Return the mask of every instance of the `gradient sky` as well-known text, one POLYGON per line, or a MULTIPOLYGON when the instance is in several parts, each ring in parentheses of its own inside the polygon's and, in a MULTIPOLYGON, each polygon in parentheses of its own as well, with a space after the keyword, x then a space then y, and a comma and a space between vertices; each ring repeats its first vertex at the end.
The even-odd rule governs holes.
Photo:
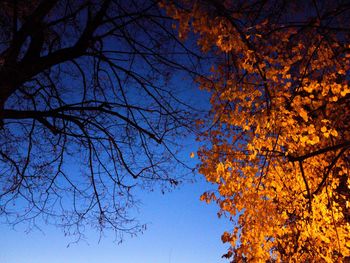
MULTIPOLYGON (((196 183, 184 183, 171 192, 163 194, 158 190, 151 192, 143 192, 137 196, 142 203, 139 207, 137 218, 140 222, 147 224, 147 230, 142 234, 135 237, 125 236, 125 240, 120 244, 114 241, 114 233, 106 232, 100 241, 99 233, 87 227, 85 232, 86 240, 71 244, 75 237, 66 237, 61 230, 52 226, 40 225, 42 231, 34 230, 26 234, 24 225, 17 226, 12 230, 8 225, 0 224, 0 263, 138 263, 218 263, 229 262, 220 258, 227 250, 227 245, 221 242, 221 234, 225 231, 233 228, 226 218, 218 219, 217 214, 218 209, 215 204, 207 204, 199 200, 200 195, 206 190, 213 189, 213 185, 206 183, 202 175, 197 174, 195 177, 196 183)), ((207 110, 209 106, 208 94, 200 91, 195 85, 178 80, 175 80, 182 85, 179 89, 180 97, 191 104, 207 110)), ((189 137, 182 143, 186 144, 184 150, 181 154, 182 159, 191 166, 195 166, 196 158, 190 159, 190 151, 196 151, 198 145, 193 138, 189 137)))
POLYGON ((170 193, 162 194, 160 192, 146 193, 141 197, 143 203, 140 207, 139 219, 148 225, 147 229, 143 234, 136 237, 126 237, 124 242, 120 244, 113 242, 113 233, 108 233, 99 241, 99 235, 93 230, 86 229, 87 240, 66 247, 73 239, 65 236, 59 229, 48 226, 42 226, 42 232, 34 230, 26 235, 23 226, 17 226, 14 231, 5 225, 0 225, 0 263, 102 263, 106 262, 129 263, 205 263, 228 262, 220 258, 225 252, 227 246, 220 241, 220 234, 231 227, 227 219, 218 219, 216 215, 217 209, 214 205, 208 205, 198 199, 204 188, 208 190, 210 186, 198 177, 198 182, 194 184, 186 184, 170 193))
MULTIPOLYGON (((171 192, 163 194, 158 190, 151 192, 143 192, 137 196, 141 201, 137 218, 142 223, 147 223, 147 230, 142 234, 135 237, 125 236, 125 240, 120 244, 114 241, 114 233, 106 232, 104 236, 100 239, 99 233, 87 226, 85 231, 86 239, 79 242, 70 244, 75 237, 65 237, 63 231, 55 227, 41 224, 41 230, 34 229, 28 233, 25 230, 25 225, 19 225, 12 229, 7 225, 0 223, 0 263, 134 263, 217 263, 229 261, 221 259, 221 255, 226 253, 227 245, 222 244, 220 237, 225 230, 229 230, 233 227, 226 218, 218 219, 216 214, 218 210, 215 204, 207 204, 199 200, 200 195, 214 186, 207 183, 201 175, 196 175, 196 183, 185 183, 171 192)), ((196 85, 178 75, 173 82, 180 99, 191 105, 207 110, 209 106, 207 94, 199 91, 196 85)), ((190 152, 196 151, 197 145, 194 138, 186 138, 185 148, 181 155, 182 159, 194 166, 196 159, 190 159, 190 152)))

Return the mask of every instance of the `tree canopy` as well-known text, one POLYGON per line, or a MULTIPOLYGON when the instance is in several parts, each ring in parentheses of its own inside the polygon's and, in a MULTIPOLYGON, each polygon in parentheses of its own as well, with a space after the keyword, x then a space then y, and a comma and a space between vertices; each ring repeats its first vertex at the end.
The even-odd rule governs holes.
POLYGON ((234 223, 234 228, 222 234, 222 242, 229 242, 231 247, 225 256, 236 262, 348 262, 350 254, 350 180, 349 176, 350 160, 350 89, 349 85, 350 55, 350 6, 348 1, 269 1, 256 0, 248 1, 185 0, 181 1, 163 1, 168 14, 178 21, 179 36, 185 37, 192 31, 197 35, 198 43, 202 50, 216 55, 217 63, 213 64, 209 79, 198 79, 201 88, 211 92, 211 127, 203 131, 200 139, 204 145, 198 153, 201 162, 199 170, 208 181, 217 185, 217 191, 204 193, 201 199, 208 202, 215 201, 220 207, 219 215, 228 215, 234 223))
POLYGON ((64 227, 67 233, 81 235, 86 224, 99 229, 111 228, 119 233, 133 233, 140 230, 129 211, 135 204, 135 191, 148 189, 156 183, 162 187, 171 187, 177 185, 181 179, 181 174, 173 172, 175 167, 185 166, 176 156, 178 138, 184 133, 193 115, 188 114, 190 107, 181 102, 176 96, 176 90, 171 86, 173 73, 181 71, 191 76, 198 56, 179 41, 169 19, 159 7, 157 1, 84 0, 80 1, 64 0, 6 0, 0 2, 0 209, 2 219, 12 225, 26 221, 32 226, 38 222, 46 222, 64 227))

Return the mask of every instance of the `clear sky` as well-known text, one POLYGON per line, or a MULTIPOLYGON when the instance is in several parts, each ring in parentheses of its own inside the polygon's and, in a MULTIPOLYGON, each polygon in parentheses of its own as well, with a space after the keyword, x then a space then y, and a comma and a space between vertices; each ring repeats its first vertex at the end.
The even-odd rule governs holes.
MULTIPOLYGON (((218 219, 216 214, 218 209, 214 204, 209 205, 199 200, 200 195, 212 186, 205 182, 201 175, 197 175, 196 183, 186 183, 180 186, 172 192, 163 194, 159 191, 141 193, 138 197, 142 201, 137 217, 141 223, 147 223, 147 230, 141 235, 134 237, 125 236, 125 241, 121 244, 114 242, 114 234, 107 231, 101 241, 97 232, 86 227, 85 233, 86 241, 70 244, 75 237, 66 237, 60 229, 46 225, 40 225, 42 231, 34 230, 26 234, 24 225, 19 225, 12 229, 8 226, 0 223, 0 263, 125 263, 213 263, 228 262, 220 258, 222 254, 226 253, 227 245, 222 244, 220 237, 222 233, 233 227, 224 219, 218 219)), ((184 92, 180 98, 190 105, 202 106, 208 110, 209 104, 207 95, 199 94, 197 87, 181 76, 176 75, 174 86, 178 93, 184 92), (198 101, 189 101, 188 96, 192 99, 198 101)), ((185 161, 194 162, 189 157, 191 151, 196 151, 194 140, 187 138, 186 143, 188 144, 183 154, 185 161)))
MULTIPOLYGON (((70 244, 75 238, 65 236, 61 230, 51 226, 40 225, 43 231, 35 230, 25 234, 24 226, 18 226, 13 230, 7 225, 0 225, 0 263, 125 263, 221 263, 229 261, 220 258, 227 250, 227 245, 221 242, 221 234, 225 231, 233 228, 226 218, 218 219, 216 214, 218 210, 215 204, 207 204, 199 200, 200 195, 206 190, 213 189, 213 185, 206 183, 202 175, 197 174, 195 177, 196 183, 184 183, 171 192, 163 194, 159 191, 149 192, 143 192, 137 196, 142 203, 139 207, 137 218, 142 223, 147 223, 147 230, 142 234, 135 237, 126 236, 123 244, 114 243, 114 234, 106 232, 104 237, 99 241, 99 233, 87 227, 85 232, 86 240, 78 243, 70 244)), ((184 96, 186 101, 193 105, 201 106, 208 109, 209 105, 207 94, 200 92, 195 85, 183 85, 184 96)), ((181 153, 182 159, 194 166, 195 158, 190 160, 190 151, 196 151, 197 145, 192 137, 185 140, 185 150, 181 153)))
POLYGON ((86 229, 87 240, 66 247, 72 239, 66 236, 58 229, 43 225, 43 233, 35 230, 27 234, 23 232, 23 227, 16 227, 15 231, 4 225, 0 225, 0 263, 102 263, 106 262, 127 263, 205 263, 228 262, 220 258, 226 251, 226 245, 222 244, 220 236, 223 231, 232 227, 226 219, 218 219, 216 215, 217 209, 214 205, 208 205, 198 199, 204 189, 209 189, 210 185, 206 184, 198 175, 198 182, 194 184, 187 184, 170 193, 163 195, 159 192, 146 193, 141 197, 143 203, 140 207, 139 219, 143 222, 148 223, 148 227, 144 234, 132 238, 126 237, 125 241, 119 245, 113 241, 113 233, 108 233, 99 241, 99 237, 96 232, 86 229))

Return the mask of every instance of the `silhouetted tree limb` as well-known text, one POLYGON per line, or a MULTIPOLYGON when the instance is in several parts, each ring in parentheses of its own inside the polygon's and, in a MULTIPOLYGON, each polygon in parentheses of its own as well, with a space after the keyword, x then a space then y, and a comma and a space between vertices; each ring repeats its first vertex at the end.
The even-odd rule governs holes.
POLYGON ((123 232, 134 233, 141 229, 128 212, 136 203, 133 189, 146 189, 158 182, 162 188, 178 185, 181 176, 173 172, 176 167, 187 167, 176 155, 178 148, 176 137, 183 135, 192 119, 189 106, 176 97, 176 89, 171 87, 173 74, 176 70, 196 77, 198 55, 177 39, 171 25, 172 21, 159 9, 157 1, 130 1, 108 0, 101 1, 41 0, 17 0, 0 3, 0 168, 0 214, 10 225, 26 221, 33 225, 42 220, 63 227, 67 233, 81 235, 83 226, 87 223, 99 229, 110 228, 123 232))

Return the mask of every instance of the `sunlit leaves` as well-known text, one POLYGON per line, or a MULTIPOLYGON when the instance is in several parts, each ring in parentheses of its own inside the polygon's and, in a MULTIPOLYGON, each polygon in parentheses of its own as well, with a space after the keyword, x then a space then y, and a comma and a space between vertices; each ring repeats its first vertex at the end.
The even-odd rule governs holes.
POLYGON ((212 50, 219 58, 208 79, 199 79, 200 88, 211 92, 212 116, 211 129, 202 134, 200 140, 209 143, 198 152, 201 163, 200 171, 208 181, 218 185, 217 192, 203 194, 201 199, 208 202, 215 201, 220 207, 219 214, 231 215, 236 226, 231 233, 225 231, 221 241, 230 243, 232 247, 227 255, 232 255, 235 261, 261 262, 273 260, 287 262, 340 262, 350 256, 349 163, 350 136, 349 41, 348 35, 339 30, 349 23, 348 12, 342 4, 313 1, 308 2, 298 1, 284 5, 269 1, 226 1, 222 4, 218 1, 184 1, 177 5, 166 5, 167 12, 179 22, 180 36, 187 35, 191 29, 197 34, 199 46, 205 51, 212 50))

